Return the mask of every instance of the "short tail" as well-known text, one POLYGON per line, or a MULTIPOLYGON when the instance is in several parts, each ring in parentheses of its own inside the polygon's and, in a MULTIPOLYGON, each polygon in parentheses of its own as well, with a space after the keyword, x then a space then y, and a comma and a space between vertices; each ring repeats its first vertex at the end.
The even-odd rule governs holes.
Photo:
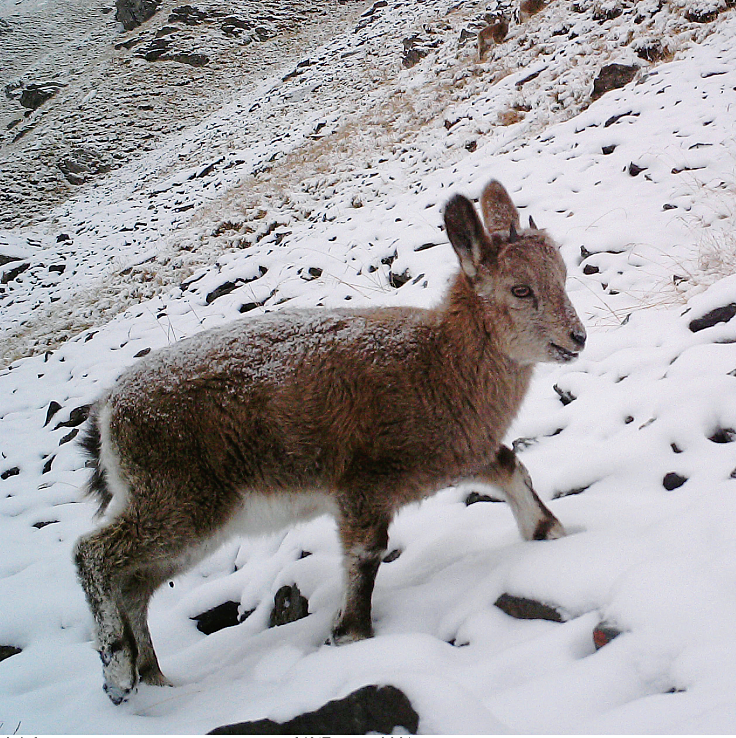
POLYGON ((107 474, 101 463, 100 457, 101 453, 101 436, 97 408, 93 407, 90 413, 88 425, 79 441, 81 447, 92 463, 93 472, 85 488, 85 494, 96 499, 99 505, 97 513, 98 516, 103 515, 113 498, 107 483, 107 474))

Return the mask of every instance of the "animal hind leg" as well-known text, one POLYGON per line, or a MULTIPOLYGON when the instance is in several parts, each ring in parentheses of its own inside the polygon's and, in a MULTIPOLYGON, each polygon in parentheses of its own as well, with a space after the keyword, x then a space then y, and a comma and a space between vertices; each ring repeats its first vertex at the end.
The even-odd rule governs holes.
POLYGON ((474 478, 479 482, 495 485, 502 491, 512 510, 522 537, 527 540, 540 540, 561 538, 566 535, 564 528, 557 518, 544 504, 534 490, 530 476, 526 468, 513 451, 505 446, 500 446, 495 462, 474 478))
POLYGON ((155 686, 172 686, 160 669, 148 626, 148 608, 151 597, 162 583, 177 573, 177 567, 173 566, 167 567, 147 567, 127 576, 122 589, 122 596, 132 632, 138 649, 136 665, 140 681, 155 686))
POLYGON ((339 530, 344 553, 344 564, 346 576, 344 603, 332 632, 332 642, 338 645, 371 637, 373 633, 371 614, 372 596, 377 572, 388 543, 388 519, 382 518, 361 524, 360 519, 343 516, 340 521, 339 530))

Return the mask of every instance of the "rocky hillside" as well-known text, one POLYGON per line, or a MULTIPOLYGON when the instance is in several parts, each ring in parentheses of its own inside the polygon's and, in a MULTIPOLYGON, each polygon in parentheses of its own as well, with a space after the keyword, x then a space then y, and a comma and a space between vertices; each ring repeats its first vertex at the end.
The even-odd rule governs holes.
POLYGON ((6 121, 0 173, 0 253, 13 261, 3 277, 0 298, 6 332, 0 343, 6 361, 47 348, 137 302, 188 279, 196 269, 233 249, 251 245, 291 222, 326 217, 337 193, 355 208, 408 189, 421 190, 424 173, 453 164, 486 142, 499 152, 514 149, 553 124, 582 112, 605 89, 643 75, 709 35, 726 3, 593 2, 555 3, 534 15, 509 5, 478 2, 399 2, 307 4, 245 3, 236 7, 160 4, 150 19, 126 32, 124 8, 79 9, 69 0, 39 14, 33 0, 6 6, 0 44, 8 64, 1 113, 6 121), (395 156, 403 157, 400 178, 380 185, 382 163, 395 156), (501 19, 508 25, 504 36, 478 47, 478 33, 501 19))

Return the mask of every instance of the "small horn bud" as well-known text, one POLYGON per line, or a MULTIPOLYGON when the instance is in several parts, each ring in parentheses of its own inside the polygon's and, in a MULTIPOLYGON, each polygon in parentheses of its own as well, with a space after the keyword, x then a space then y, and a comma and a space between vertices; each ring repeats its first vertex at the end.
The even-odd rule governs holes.
POLYGON ((529 217, 529 227, 532 229, 538 230, 538 229, 531 215, 529 217))
POLYGON ((518 239, 518 234, 515 226, 513 222, 512 222, 510 226, 509 238, 509 242, 512 243, 517 241, 518 239))

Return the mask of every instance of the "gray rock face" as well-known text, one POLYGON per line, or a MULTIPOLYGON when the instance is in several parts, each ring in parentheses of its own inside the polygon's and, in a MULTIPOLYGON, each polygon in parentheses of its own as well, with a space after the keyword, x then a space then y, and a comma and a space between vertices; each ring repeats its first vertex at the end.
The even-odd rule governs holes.
POLYGON ((76 185, 80 185, 84 183, 91 177, 97 174, 108 172, 112 167, 96 152, 87 148, 78 147, 71 150, 69 154, 61 159, 57 164, 64 177, 71 184, 76 185))
POLYGON ((329 702, 315 711, 303 714, 283 723, 266 719, 223 726, 212 730, 209 734, 252 735, 291 734, 319 734, 363 735, 370 733, 391 734, 397 729, 413 734, 418 730, 419 717, 406 696, 396 687, 371 685, 361 688, 342 699, 329 702))
POLYGON ((149 19, 156 13, 159 8, 161 0, 116 0, 116 12, 115 19, 123 24, 124 29, 127 31, 133 30, 149 19))

